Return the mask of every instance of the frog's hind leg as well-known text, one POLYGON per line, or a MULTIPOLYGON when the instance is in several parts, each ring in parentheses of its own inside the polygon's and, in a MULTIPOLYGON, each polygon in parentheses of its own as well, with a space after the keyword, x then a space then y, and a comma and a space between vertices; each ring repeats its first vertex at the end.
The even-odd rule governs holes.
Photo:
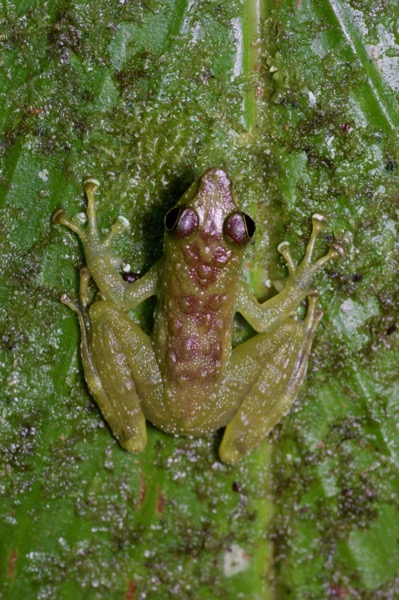
POLYGON ((238 411, 226 428, 219 450, 220 458, 227 463, 235 463, 246 454, 254 449, 290 409, 299 391, 306 373, 310 351, 315 331, 323 313, 317 307, 318 292, 310 291, 308 298, 308 308, 305 320, 301 321, 291 317, 286 319, 280 327, 270 334, 259 334, 235 349, 233 353, 231 382, 237 386, 238 381, 247 379, 252 382, 238 411))
MULTIPOLYGON (((115 357, 118 345, 116 338, 108 331, 104 332, 106 325, 106 319, 102 318, 100 322, 104 323, 102 332, 97 321, 87 314, 88 298, 88 285, 90 278, 90 274, 87 268, 82 268, 80 276, 80 305, 75 304, 65 293, 60 300, 78 315, 81 332, 81 353, 84 372, 89 391, 97 403, 103 415, 121 446, 130 452, 135 453, 142 451, 146 444, 146 425, 137 394, 131 381, 131 373, 126 360, 121 352, 116 361, 112 359, 108 361, 109 355, 115 357), (112 372, 108 378, 104 371, 112 372)), ((100 313, 103 313, 102 306, 110 303, 102 302, 95 302, 90 309, 100 306, 100 313)))

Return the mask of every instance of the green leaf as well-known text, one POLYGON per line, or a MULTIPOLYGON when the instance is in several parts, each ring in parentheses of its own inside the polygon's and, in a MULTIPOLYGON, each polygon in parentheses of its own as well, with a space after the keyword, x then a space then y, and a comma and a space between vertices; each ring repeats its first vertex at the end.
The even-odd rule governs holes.
MULTIPOLYGON (((1 229, 0 324, 1 438, 0 597, 14 600, 30 598, 202 598, 257 599, 392 598, 397 596, 399 451, 397 423, 399 407, 398 260, 398 128, 399 52, 397 3, 368 1, 282 0, 278 3, 253 0, 142 0, 137 2, 4 0, 0 24, 1 229), (72 215, 85 210, 81 181, 87 174, 100 178, 99 215, 102 227, 108 228, 119 213, 129 219, 132 231, 116 244, 117 253, 130 261, 133 271, 144 272, 162 253, 162 215, 203 171, 212 166, 223 166, 233 180, 241 205, 257 222, 257 242, 248 252, 244 273, 259 296, 267 295, 266 281, 285 274, 275 248, 282 239, 290 240, 295 256, 300 257, 309 234, 311 214, 317 212, 329 217, 329 233, 319 246, 321 254, 334 237, 345 247, 346 257, 328 268, 317 282, 325 315, 316 337, 307 379, 294 408, 260 448, 236 467, 225 466, 217 459, 218 434, 197 440, 171 437, 149 426, 149 448, 136 457, 120 449, 86 390, 78 351, 79 333, 75 315, 58 301, 62 292, 78 295, 78 269, 85 259, 75 236, 51 223, 51 214, 61 205, 72 215)), ((150 327, 151 305, 137 315, 145 328, 150 327)), ((245 335, 239 322, 235 337, 245 335)))

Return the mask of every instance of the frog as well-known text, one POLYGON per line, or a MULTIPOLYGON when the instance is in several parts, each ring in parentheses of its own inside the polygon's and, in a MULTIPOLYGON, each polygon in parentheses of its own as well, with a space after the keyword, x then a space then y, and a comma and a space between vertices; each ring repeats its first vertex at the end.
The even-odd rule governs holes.
POLYGON ((223 429, 219 452, 221 462, 233 465, 255 449, 291 409, 305 378, 314 336, 323 313, 318 306, 319 293, 313 286, 314 278, 327 262, 343 257, 344 251, 339 243, 331 243, 326 254, 315 259, 315 243, 327 224, 327 219, 319 214, 312 215, 312 229, 302 260, 298 262, 292 256, 289 243, 285 241, 276 247, 288 266, 288 273, 276 293, 264 301, 257 299, 243 273, 244 254, 248 244, 254 242, 256 227, 253 219, 239 207, 231 180, 222 168, 213 167, 207 170, 166 214, 164 224, 163 256, 141 277, 124 274, 121 261, 112 250, 112 240, 129 226, 126 218, 119 216, 107 234, 100 232, 96 216, 95 195, 100 185, 97 179, 88 176, 83 183, 87 201, 86 225, 70 218, 62 207, 53 214, 53 222, 67 227, 78 236, 83 246, 86 265, 81 269, 79 300, 74 300, 65 292, 60 300, 76 313, 80 324, 82 365, 88 388, 122 448, 134 454, 142 452, 147 444, 147 420, 162 431, 175 436, 201 437, 223 429), (130 312, 152 296, 156 297, 152 333, 145 332, 130 312), (253 335, 233 347, 233 330, 237 312, 252 327, 253 335), (301 319, 297 311, 306 304, 306 312, 301 319), (90 291, 94 281, 97 291, 95 299, 90 291))

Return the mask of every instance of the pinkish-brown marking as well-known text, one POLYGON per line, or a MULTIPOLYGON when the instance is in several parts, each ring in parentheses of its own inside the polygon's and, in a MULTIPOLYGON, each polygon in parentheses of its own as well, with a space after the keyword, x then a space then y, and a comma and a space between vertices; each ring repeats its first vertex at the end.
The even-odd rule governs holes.
POLYGON ((158 498, 156 510, 159 515, 163 513, 164 507, 166 503, 166 498, 161 491, 158 497, 158 498))
POLYGON ((13 580, 15 573, 15 568, 17 557, 17 550, 18 549, 14 548, 11 553, 9 561, 8 570, 9 578, 13 580))
POLYGON ((134 581, 135 580, 130 580, 127 591, 125 596, 125 600, 134 600, 136 591, 136 585, 134 581))
POLYGON ((145 499, 146 493, 146 482, 142 472, 140 472, 139 491, 139 496, 138 503, 140 508, 143 504, 145 499))
POLYGON ((200 306, 200 300, 197 296, 191 295, 182 295, 178 297, 178 301, 179 307, 182 313, 186 315, 194 315, 198 313, 200 306))

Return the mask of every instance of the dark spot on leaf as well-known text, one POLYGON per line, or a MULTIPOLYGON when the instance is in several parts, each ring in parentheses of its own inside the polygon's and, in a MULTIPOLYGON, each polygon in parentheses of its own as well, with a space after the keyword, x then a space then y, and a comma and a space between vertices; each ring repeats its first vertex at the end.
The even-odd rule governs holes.
POLYGON ((385 166, 385 170, 389 172, 391 172, 395 170, 396 166, 396 164, 394 160, 392 159, 388 159, 386 162, 385 166))
POLYGON ((232 485, 232 490, 235 492, 240 492, 242 491, 242 487, 240 483, 238 481, 234 481, 232 485))

